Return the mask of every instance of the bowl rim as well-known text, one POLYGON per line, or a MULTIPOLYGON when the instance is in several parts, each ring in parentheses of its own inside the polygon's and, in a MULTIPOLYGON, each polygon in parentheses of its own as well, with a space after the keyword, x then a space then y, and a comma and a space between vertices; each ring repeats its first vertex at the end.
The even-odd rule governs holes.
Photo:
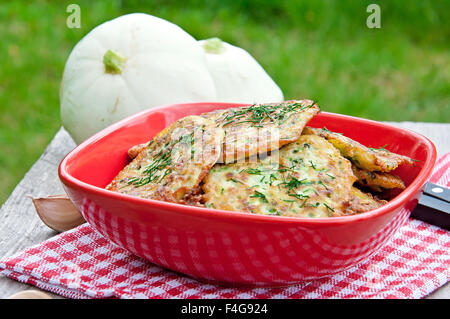
POLYGON ((117 122, 98 132, 77 146, 64 157, 58 168, 58 174, 61 181, 65 186, 75 188, 81 191, 115 200, 124 201, 140 206, 142 205, 159 209, 164 209, 179 213, 193 214, 202 216, 207 214, 209 218, 220 217, 235 220, 243 220, 275 224, 328 225, 338 225, 367 220, 391 212, 403 206, 408 199, 418 192, 430 176, 436 160, 437 154, 434 144, 426 137, 416 132, 389 124, 367 119, 323 111, 319 112, 333 118, 343 118, 353 120, 370 125, 388 127, 412 136, 422 141, 429 151, 426 159, 419 173, 409 186, 393 199, 379 208, 358 214, 345 216, 320 218, 298 217, 251 214, 244 212, 206 208, 137 197, 107 190, 82 181, 74 177, 68 172, 67 165, 68 161, 79 154, 83 149, 117 130, 141 117, 173 107, 185 105, 193 106, 210 105, 226 108, 251 105, 247 103, 205 102, 194 102, 192 103, 179 103, 163 105, 142 111, 117 122))

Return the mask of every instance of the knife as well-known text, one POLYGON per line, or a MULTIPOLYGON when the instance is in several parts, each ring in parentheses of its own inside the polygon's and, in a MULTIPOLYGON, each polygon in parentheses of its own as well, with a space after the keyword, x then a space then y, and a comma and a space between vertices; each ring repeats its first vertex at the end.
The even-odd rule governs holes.
POLYGON ((450 230, 450 189, 445 187, 428 182, 425 186, 424 191, 416 207, 411 214, 411 217, 415 218, 440 227, 445 229, 450 230))

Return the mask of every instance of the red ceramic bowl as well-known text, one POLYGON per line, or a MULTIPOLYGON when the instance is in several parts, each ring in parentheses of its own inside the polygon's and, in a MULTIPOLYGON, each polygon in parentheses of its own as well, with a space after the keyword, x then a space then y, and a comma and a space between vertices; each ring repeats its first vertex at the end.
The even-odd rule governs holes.
POLYGON ((92 227, 121 247, 156 264, 202 280, 241 285, 282 285, 329 276, 354 266, 377 252, 404 222, 417 202, 423 187, 431 172, 436 158, 435 148, 429 140, 416 133, 381 123, 359 118, 323 112, 316 116, 309 124, 314 127, 326 127, 333 131, 340 132, 370 147, 385 146, 391 151, 418 159, 417 166, 401 166, 394 172, 404 180, 407 188, 385 205, 375 210, 352 216, 313 219, 257 215, 195 207, 129 196, 103 189, 128 162, 127 151, 130 146, 148 141, 157 133, 177 119, 189 115, 242 105, 225 103, 189 103, 154 108, 128 118, 105 129, 81 144, 66 156, 59 167, 59 175, 70 198, 92 227))

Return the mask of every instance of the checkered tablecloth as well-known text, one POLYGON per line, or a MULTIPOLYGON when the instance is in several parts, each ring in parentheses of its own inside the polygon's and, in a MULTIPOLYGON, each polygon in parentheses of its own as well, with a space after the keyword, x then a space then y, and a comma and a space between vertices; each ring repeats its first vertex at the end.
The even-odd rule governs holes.
MULTIPOLYGON (((206 284, 151 264, 113 244, 86 224, 67 232, 63 233, 25 251, 0 261, 0 274, 63 296, 73 298, 262 298, 422 298, 446 283, 450 280, 450 232, 417 220, 409 219, 388 243, 375 255, 365 262, 346 271, 325 279, 316 280, 281 288, 226 288, 210 284, 206 284)), ((438 159, 430 181, 446 187, 450 187, 450 153, 438 159)))

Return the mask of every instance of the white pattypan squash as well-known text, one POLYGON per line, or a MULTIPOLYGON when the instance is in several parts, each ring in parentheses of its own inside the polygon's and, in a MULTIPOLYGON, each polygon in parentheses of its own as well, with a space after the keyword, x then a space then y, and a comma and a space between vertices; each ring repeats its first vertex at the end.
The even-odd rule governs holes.
POLYGON ((173 103, 217 100, 214 82, 206 66, 205 55, 195 39, 179 27, 165 20, 146 14, 134 13, 103 23, 91 31, 75 46, 66 63, 62 81, 60 95, 62 124, 78 144, 100 130, 115 122, 140 111, 155 106, 173 103))
POLYGON ((261 66, 248 52, 241 48, 229 44, 216 38, 199 41, 200 46, 204 49, 206 56, 207 66, 214 81, 219 102, 259 103, 274 102, 279 102, 284 100, 282 91, 261 66))

